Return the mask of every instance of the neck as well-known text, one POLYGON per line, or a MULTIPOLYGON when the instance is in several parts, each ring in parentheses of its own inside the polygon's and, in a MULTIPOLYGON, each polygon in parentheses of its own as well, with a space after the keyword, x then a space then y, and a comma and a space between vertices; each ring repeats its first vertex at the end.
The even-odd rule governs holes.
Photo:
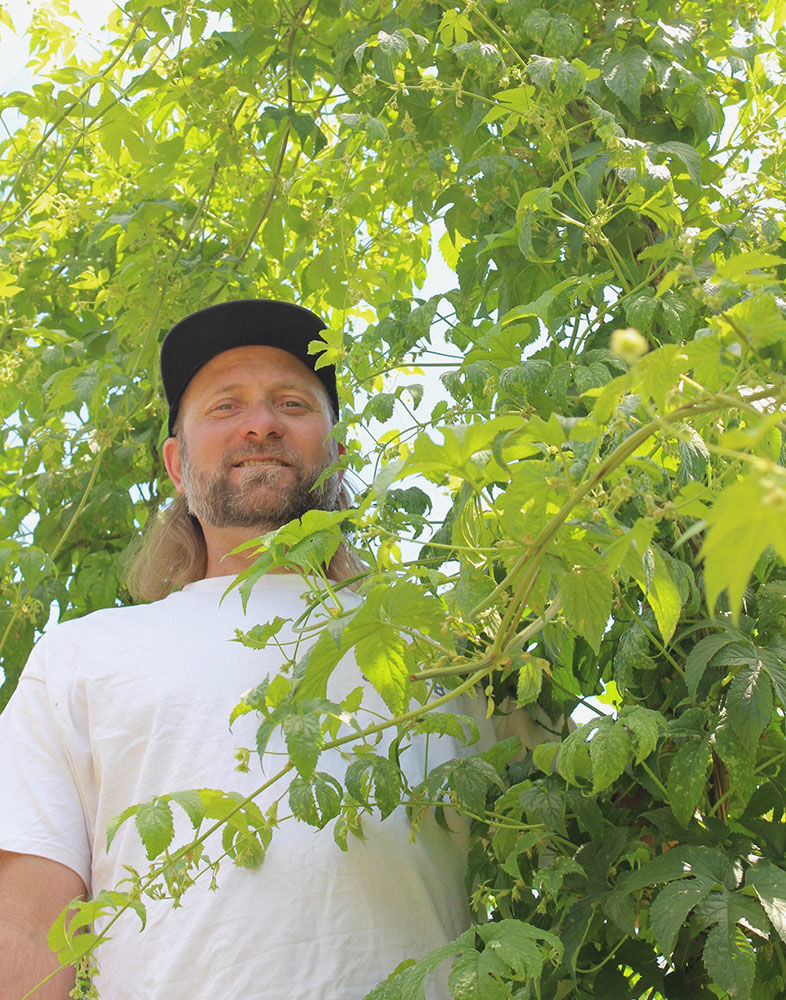
MULTIPOLYGON (((224 576, 235 576, 249 567, 254 560, 254 547, 250 548, 239 553, 233 553, 234 549, 273 530, 277 525, 260 525, 253 528, 216 528, 210 525, 202 525, 207 551, 207 567, 205 578, 224 576)), ((272 572, 289 572, 283 568, 272 572)))

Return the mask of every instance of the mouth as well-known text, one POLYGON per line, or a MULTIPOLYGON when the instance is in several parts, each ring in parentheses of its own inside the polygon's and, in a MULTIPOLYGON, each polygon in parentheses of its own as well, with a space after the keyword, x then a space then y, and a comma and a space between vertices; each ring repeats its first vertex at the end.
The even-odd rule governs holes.
POLYGON ((272 457, 265 457, 254 459, 246 459, 236 463, 233 467, 239 468, 258 467, 287 467, 287 463, 272 457))

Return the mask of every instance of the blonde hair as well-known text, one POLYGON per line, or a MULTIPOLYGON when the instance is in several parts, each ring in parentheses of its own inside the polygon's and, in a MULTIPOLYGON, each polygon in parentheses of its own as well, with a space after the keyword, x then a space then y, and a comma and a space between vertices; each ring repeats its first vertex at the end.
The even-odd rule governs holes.
MULTIPOLYGON (((159 600, 189 583, 204 579, 207 568, 207 548, 201 525, 189 511, 185 497, 181 494, 163 510, 150 516, 138 548, 130 557, 125 575, 126 585, 133 599, 138 602, 149 602, 159 600)), ((364 572, 366 568, 346 542, 342 542, 327 568, 327 575, 337 581, 346 580, 364 572)), ((335 509, 346 510, 351 506, 351 498, 345 485, 341 482, 335 509)))

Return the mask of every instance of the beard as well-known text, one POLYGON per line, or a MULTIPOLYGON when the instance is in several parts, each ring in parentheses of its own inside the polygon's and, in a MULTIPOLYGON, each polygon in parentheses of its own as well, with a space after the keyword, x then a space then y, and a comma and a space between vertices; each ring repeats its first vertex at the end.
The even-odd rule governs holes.
POLYGON ((236 463, 259 455, 259 445, 249 445, 225 456, 216 471, 204 472, 195 468, 189 458, 185 438, 181 433, 179 448, 182 484, 189 512, 202 523, 217 528, 253 528, 260 534, 279 528, 291 520, 302 517, 309 510, 337 510, 340 505, 340 482, 338 474, 334 474, 318 487, 313 486, 323 471, 337 456, 337 445, 330 441, 330 454, 325 465, 306 465, 298 454, 285 446, 265 444, 264 453, 281 460, 287 467, 284 475, 290 482, 282 484, 282 467, 271 465, 244 469, 242 483, 232 482, 229 475, 236 463))

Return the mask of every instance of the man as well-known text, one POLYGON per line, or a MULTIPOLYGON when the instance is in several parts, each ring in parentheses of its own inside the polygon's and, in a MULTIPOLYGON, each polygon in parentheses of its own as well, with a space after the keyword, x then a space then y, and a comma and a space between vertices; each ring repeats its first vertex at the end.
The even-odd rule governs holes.
MULTIPOLYGON (((213 305, 177 323, 164 340, 160 365, 171 416, 164 463, 181 500, 148 543, 136 578, 140 590, 163 598, 147 605, 108 609, 57 626, 40 639, 0 725, 0 1000, 19 1000, 57 966, 45 943, 47 927, 73 897, 115 887, 133 870, 144 873, 149 866, 133 823, 124 823, 107 852, 106 827, 127 805, 186 788, 215 788, 247 794, 260 783, 258 768, 243 774, 235 770, 235 750, 256 745, 254 713, 238 718, 230 733, 227 720, 241 693, 278 672, 286 660, 276 648, 259 653, 232 641, 235 628, 302 615, 304 582, 293 574, 267 575, 254 587, 245 617, 236 589, 221 598, 247 559, 231 550, 314 507, 333 509, 342 504, 340 471, 316 489, 313 484, 341 450, 328 436, 338 409, 335 374, 331 367, 315 368, 308 346, 325 326, 313 313, 288 303, 254 300, 213 305)), ((374 816, 364 818, 365 840, 351 838, 347 852, 338 851, 330 833, 286 818, 275 832, 263 864, 255 869, 221 865, 218 892, 209 892, 209 876, 197 880, 174 911, 168 901, 148 901, 147 927, 140 933, 134 913, 124 913, 97 952, 99 994, 107 1000, 358 1000, 401 961, 448 942, 466 926, 467 914, 462 882, 466 832, 448 833, 428 818, 411 843, 408 819, 401 808, 381 824, 374 816)), ((386 711, 350 656, 332 674, 328 694, 336 702, 362 687, 361 725, 386 711)), ((36 995, 43 1000, 64 1000, 74 980, 70 972, 58 972, 36 995)), ((285 783, 268 788, 257 801, 261 809, 288 813, 285 783)), ((426 770, 425 746, 414 743, 404 756, 413 781, 426 770)), ((308 645, 289 624, 276 639, 300 658, 308 645)), ((268 745, 270 774, 288 754, 282 737, 274 732, 268 745)), ((318 767, 341 778, 347 762, 335 751, 323 753, 318 767)), ((452 739, 429 746, 428 767, 456 754, 452 739)), ((190 825, 177 814, 174 847, 190 840, 190 825)), ((221 841, 206 844, 212 858, 221 855, 221 841)), ((342 599, 350 610, 359 600, 352 594, 342 599)), ((432 996, 447 997, 444 987, 432 986, 432 996)))

